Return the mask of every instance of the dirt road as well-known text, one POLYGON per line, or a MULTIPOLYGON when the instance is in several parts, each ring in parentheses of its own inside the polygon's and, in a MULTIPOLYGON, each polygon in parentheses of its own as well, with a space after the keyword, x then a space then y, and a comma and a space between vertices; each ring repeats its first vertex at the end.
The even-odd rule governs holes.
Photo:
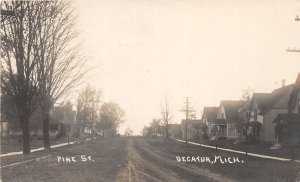
POLYGON ((73 181, 79 181, 132 182, 152 182, 217 181, 295 181, 300 170, 299 164, 288 162, 281 162, 269 160, 264 160, 251 157, 247 157, 226 152, 220 152, 193 146, 183 143, 170 140, 135 138, 117 138, 115 139, 91 141, 87 143, 74 145, 59 149, 55 149, 49 152, 40 152, 26 156, 11 156, 1 158, 1 177, 2 181, 73 181), (194 161, 190 162, 178 162, 176 156, 197 156, 212 157, 217 156, 228 157, 233 155, 245 161, 244 163, 215 163, 194 161), (37 160, 31 160, 35 158, 41 158, 37 160))
POLYGON ((199 181, 197 180, 206 181, 232 181, 219 175, 213 173, 209 171, 198 168, 197 169, 193 166, 190 166, 178 163, 173 155, 169 155, 168 157, 164 157, 164 154, 156 148, 150 145, 147 141, 139 139, 131 139, 128 143, 128 167, 118 175, 117 181, 127 181, 131 182, 150 181, 170 181, 174 182, 179 181, 199 181))

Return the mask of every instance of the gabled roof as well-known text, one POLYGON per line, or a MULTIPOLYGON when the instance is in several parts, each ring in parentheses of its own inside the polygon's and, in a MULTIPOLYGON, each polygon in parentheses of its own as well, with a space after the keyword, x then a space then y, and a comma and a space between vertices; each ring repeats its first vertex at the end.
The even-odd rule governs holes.
POLYGON ((256 109, 260 108, 261 111, 265 110, 267 106, 268 102, 270 102, 271 98, 271 93, 253 93, 253 95, 251 99, 250 105, 250 109, 255 109, 255 107, 259 107, 256 109), (257 106, 254 105, 257 104, 257 106))
POLYGON ((187 124, 199 124, 197 123, 201 124, 202 122, 202 120, 188 119, 189 120, 183 119, 181 122, 181 124, 185 124, 187 120, 187 124))
POLYGON ((251 101, 251 109, 253 109, 254 100, 256 101, 261 111, 260 115, 261 114, 263 114, 273 108, 281 108, 289 109, 289 112, 296 105, 297 101, 297 95, 299 91, 300 93, 300 73, 298 73, 298 75, 294 84, 291 84, 274 90, 273 92, 269 93, 254 93, 252 98, 251 101), (285 98, 287 99, 282 99, 285 98))
POLYGON ((205 117, 206 117, 208 122, 213 122, 217 117, 217 115, 218 107, 204 107, 203 112, 202 118, 205 117))
POLYGON ((246 103, 246 101, 236 100, 224 100, 222 101, 221 101, 220 105, 224 107, 226 119, 226 122, 236 123, 241 122, 239 116, 239 111, 246 103))
MULTIPOLYGON (((191 126, 195 128, 196 127, 201 127, 203 123, 202 120, 196 120, 191 119, 187 120, 187 125, 193 125, 191 126)), ((184 118, 181 122, 181 127, 184 128, 185 126, 186 121, 184 118)))
POLYGON ((252 100, 255 99, 258 104, 263 104, 269 100, 271 96, 271 94, 269 93, 253 93, 252 100))
POLYGON ((298 75, 296 79, 295 84, 296 86, 300 86, 300 73, 298 73, 298 75))
POLYGON ((300 91, 300 73, 298 73, 297 79, 296 79, 293 90, 290 96, 288 104, 289 114, 296 105, 297 103, 297 96, 300 91))
POLYGON ((262 114, 268 111, 273 108, 288 108, 289 100, 290 99, 282 100, 282 98, 287 97, 289 98, 294 88, 294 84, 290 84, 290 85, 285 86, 274 90, 270 95, 268 99, 266 100, 265 101, 262 106, 262 114), (283 100, 280 102, 278 101, 283 100))
POLYGON ((214 125, 226 125, 226 123, 225 119, 216 119, 213 124, 214 125))

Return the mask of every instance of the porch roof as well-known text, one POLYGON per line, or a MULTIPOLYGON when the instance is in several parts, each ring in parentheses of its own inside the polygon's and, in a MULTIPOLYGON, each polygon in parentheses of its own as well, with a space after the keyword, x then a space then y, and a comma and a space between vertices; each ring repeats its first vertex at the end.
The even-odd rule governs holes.
POLYGON ((226 125, 227 124, 225 120, 226 119, 216 119, 213 124, 214 125, 226 125))

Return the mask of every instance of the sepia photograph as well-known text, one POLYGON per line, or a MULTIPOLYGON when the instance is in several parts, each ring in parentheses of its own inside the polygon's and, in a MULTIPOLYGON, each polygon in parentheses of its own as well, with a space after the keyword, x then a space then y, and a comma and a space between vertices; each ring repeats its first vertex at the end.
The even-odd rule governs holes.
POLYGON ((300 0, 99 0, 1 0, 0 45, 1 62, 0 121, 0 182, 300 182, 300 0))

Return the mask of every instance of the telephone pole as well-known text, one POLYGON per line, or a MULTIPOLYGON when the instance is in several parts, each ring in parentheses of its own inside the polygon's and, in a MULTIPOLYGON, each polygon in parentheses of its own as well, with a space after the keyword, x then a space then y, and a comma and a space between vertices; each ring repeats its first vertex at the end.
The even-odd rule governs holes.
MULTIPOLYGON (((295 47, 291 49, 292 48, 287 47, 289 48, 285 51, 290 52, 300 52, 300 49, 296 49, 295 47)), ((298 15, 297 15, 295 19, 295 21, 300 21, 300 19, 298 15)))
POLYGON ((190 97, 185 97, 185 107, 181 110, 179 111, 185 112, 186 116, 185 125, 185 139, 186 143, 188 142, 187 135, 188 130, 187 129, 187 124, 189 117, 190 113, 195 112, 195 110, 193 110, 193 109, 190 105, 190 97))

